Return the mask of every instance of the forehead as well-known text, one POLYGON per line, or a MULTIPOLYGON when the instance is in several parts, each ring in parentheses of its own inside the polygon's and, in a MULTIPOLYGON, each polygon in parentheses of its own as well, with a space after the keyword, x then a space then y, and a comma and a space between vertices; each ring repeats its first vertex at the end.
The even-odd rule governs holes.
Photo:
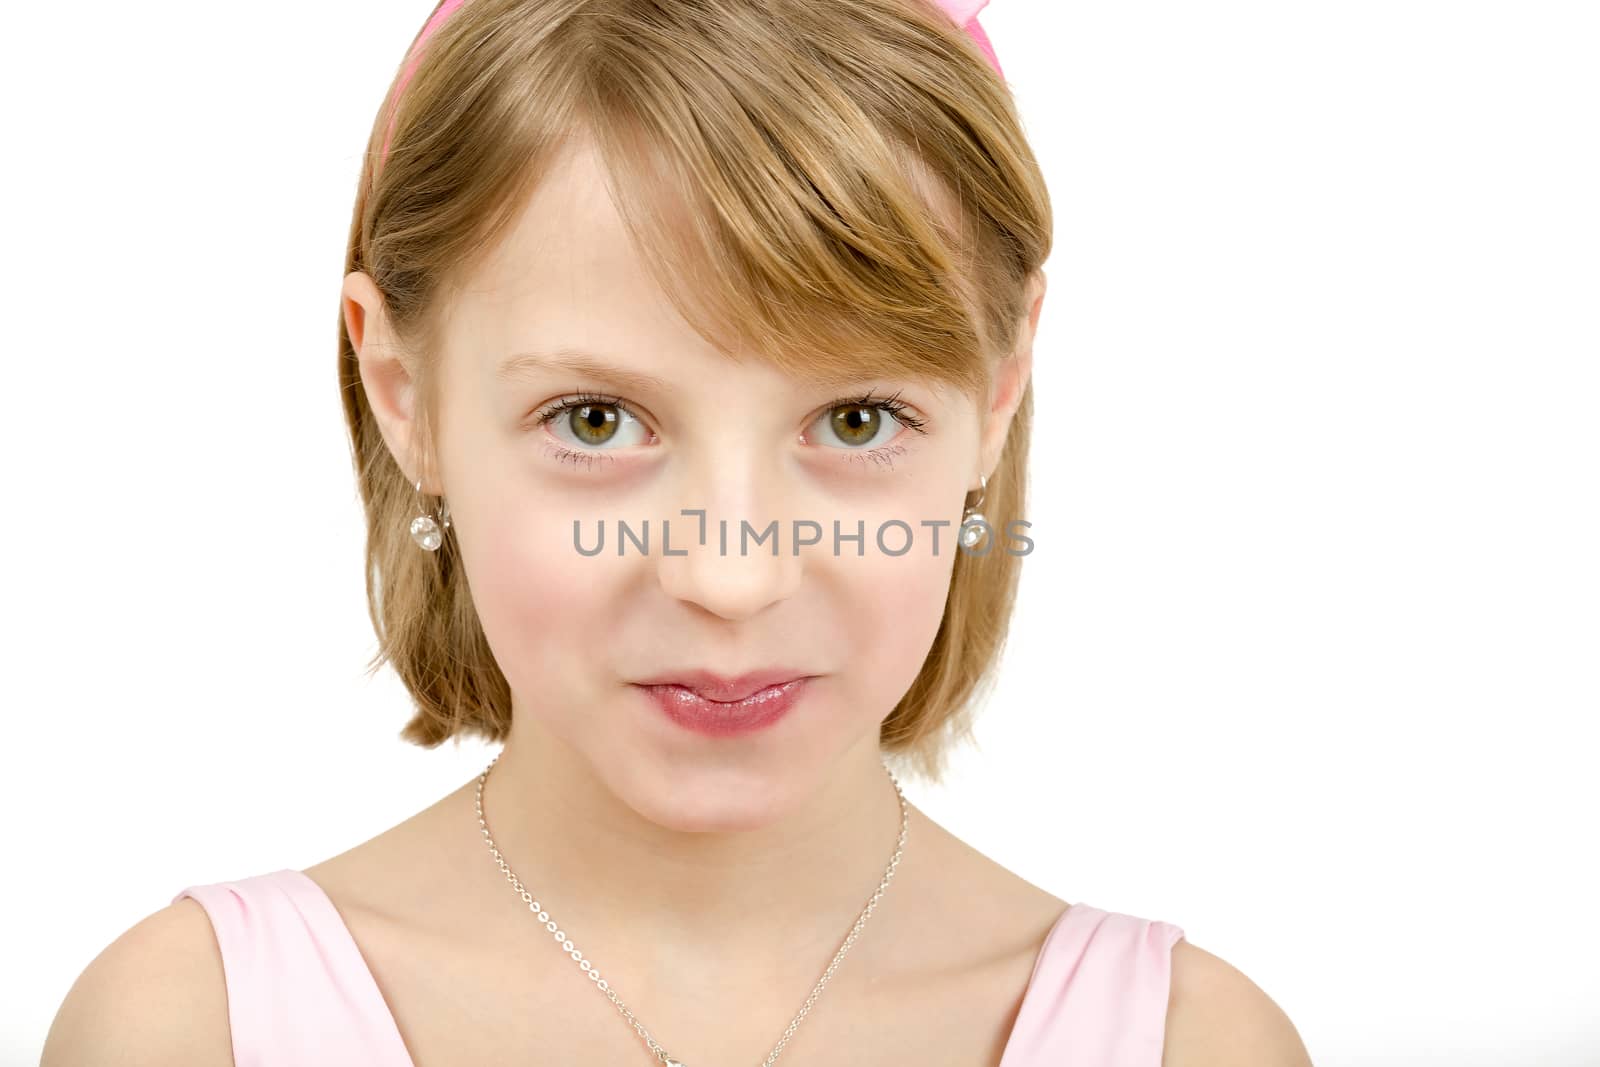
POLYGON ((578 342, 589 337, 602 352, 613 346, 603 340, 608 335, 685 333, 694 336, 650 274, 610 198, 601 161, 586 141, 578 140, 555 155, 511 225, 477 265, 454 303, 480 330, 509 335, 482 339, 516 343, 532 333, 578 342))
MULTIPOLYGON (((504 383, 508 363, 527 353, 560 352, 663 378, 697 368, 701 385, 735 365, 743 365, 778 388, 841 386, 877 381, 916 386, 940 395, 979 375, 932 344, 906 345, 903 334, 890 344, 870 313, 841 291, 825 297, 812 287, 779 296, 777 305, 752 302, 754 292, 746 282, 727 283, 740 272, 723 270, 730 252, 703 245, 700 252, 663 268, 641 249, 612 196, 641 195, 691 242, 704 238, 703 221, 692 217, 684 200, 653 197, 656 187, 614 186, 602 156, 588 138, 573 134, 552 155, 499 236, 485 248, 449 301, 446 314, 447 346, 462 352, 450 362, 504 383), (710 307, 713 313, 694 324, 685 319, 710 307), (711 277, 710 288, 697 286, 702 270, 711 277), (782 320, 782 334, 772 332, 774 323, 782 320)), ((623 206, 635 217, 642 207, 630 200, 623 206)), ((522 367, 537 367, 539 359, 523 359, 522 367)))
MULTIPOLYGON (((480 369, 499 387, 540 371, 575 371, 644 393, 675 392, 669 372, 653 373, 650 368, 682 352, 705 355, 714 369, 728 361, 682 317, 649 271, 610 196, 602 161, 587 141, 577 140, 557 155, 501 240, 484 256, 455 299, 451 321, 480 369)), ((871 374, 863 367, 851 371, 808 374, 811 385, 842 385, 867 380, 871 374)), ((757 373, 787 381, 778 370, 755 361, 757 373)))

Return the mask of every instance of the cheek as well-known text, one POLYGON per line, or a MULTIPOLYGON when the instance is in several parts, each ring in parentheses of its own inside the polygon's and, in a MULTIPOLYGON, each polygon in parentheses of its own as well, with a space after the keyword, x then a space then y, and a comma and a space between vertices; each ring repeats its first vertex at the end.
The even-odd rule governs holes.
MULTIPOLYGON (((829 615, 839 630, 837 647, 849 650, 846 661, 851 693, 859 694, 861 711, 879 721, 887 717, 917 676, 937 636, 943 617, 957 551, 953 525, 960 513, 946 514, 948 494, 927 501, 902 501, 903 506, 866 518, 865 556, 857 558, 852 544, 837 558, 825 559, 825 569, 813 578, 826 584, 829 615), (910 550, 897 557, 880 550, 874 535, 880 523, 898 519, 911 526, 910 550), (932 541, 934 530, 921 524, 923 520, 952 522, 938 531, 937 555, 932 541)), ((908 536, 902 527, 891 526, 884 531, 884 543, 895 552, 906 545, 908 536)))
MULTIPOLYGON (((528 501, 516 501, 508 495, 462 523, 461 552, 474 603, 488 644, 514 693, 547 693, 552 685, 571 684, 583 676, 571 667, 593 656, 595 646, 616 623, 615 609, 609 606, 593 568, 575 565, 569 520, 558 518, 560 509, 528 501)), ((567 699, 540 702, 553 707, 576 707, 581 694, 567 694, 567 699)))
MULTIPOLYGON (((460 488, 452 506, 463 564, 487 642, 519 703, 536 709, 550 728, 573 739, 594 727, 595 712, 615 701, 616 664, 660 663, 659 636, 699 609, 666 598, 644 560, 580 556, 573 545, 572 518, 583 516, 585 541, 592 543, 595 520, 564 495, 486 483, 486 466, 455 481, 460 488)), ((840 507, 837 515, 847 531, 864 522, 864 554, 858 557, 851 542, 832 555, 830 534, 810 549, 802 582, 786 603, 769 605, 770 620, 808 635, 806 662, 836 670, 814 715, 783 730, 785 745, 836 747, 842 738, 857 738, 887 717, 916 677, 939 631, 956 556, 955 525, 960 520, 959 486, 920 482, 895 485, 865 506, 840 507), (883 551, 876 536, 881 526, 889 550, 904 548, 908 534, 895 521, 910 526, 910 550, 896 557, 883 551), (926 520, 949 523, 938 531, 937 555, 926 520)), ((766 625, 750 625, 749 633, 763 638, 759 652, 768 658, 784 656, 766 625)))

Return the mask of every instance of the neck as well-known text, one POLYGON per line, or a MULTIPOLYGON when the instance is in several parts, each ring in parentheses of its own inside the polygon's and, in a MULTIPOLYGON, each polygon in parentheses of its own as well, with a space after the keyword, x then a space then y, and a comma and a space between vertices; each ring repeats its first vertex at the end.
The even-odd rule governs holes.
MULTIPOLYGON (((778 960, 797 953, 810 964, 822 948, 836 948, 884 877, 901 831, 901 804, 881 759, 875 733, 830 762, 821 780, 800 777, 801 760, 779 768, 731 763, 681 772, 620 757, 610 766, 596 766, 531 719, 521 716, 481 790, 484 819, 505 863, 583 952, 617 944, 618 931, 670 959, 690 953, 702 961, 743 969, 752 959, 778 960)), ((906 852, 914 850, 915 826, 908 830, 906 852)))

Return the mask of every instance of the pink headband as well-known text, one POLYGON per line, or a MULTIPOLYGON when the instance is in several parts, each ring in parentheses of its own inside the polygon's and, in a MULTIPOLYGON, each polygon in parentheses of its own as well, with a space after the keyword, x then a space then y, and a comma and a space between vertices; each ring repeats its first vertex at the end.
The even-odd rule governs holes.
POLYGON ((959 28, 963 29, 975 41, 993 69, 1003 80, 1004 74, 990 40, 978 21, 978 13, 988 5, 989 0, 933 0, 934 4, 945 12, 959 28))
MULTIPOLYGON (((930 0, 942 10, 975 41, 993 69, 1003 78, 1004 74, 989 39, 978 21, 978 14, 990 0, 930 0)), ((425 25, 412 47, 408 60, 401 74, 391 99, 397 102, 420 62, 422 46, 437 29, 466 0, 443 0, 425 25)), ((379 161, 387 159, 395 119, 393 105, 379 161)))

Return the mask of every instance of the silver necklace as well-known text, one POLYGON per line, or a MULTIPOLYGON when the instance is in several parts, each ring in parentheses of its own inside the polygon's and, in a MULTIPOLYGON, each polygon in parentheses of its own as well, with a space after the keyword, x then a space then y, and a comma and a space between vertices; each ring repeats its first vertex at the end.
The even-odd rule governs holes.
MULTIPOLYGON (((672 1058, 653 1038, 601 976, 511 870, 493 841, 483 813, 482 794, 487 777, 498 758, 497 753, 477 779, 475 806, 480 828, 493 858, 506 878, 525 904, 594 984, 606 995, 644 1041, 655 1058, 666 1067, 686 1067, 681 1062, 672 1058)), ((884 894, 902 856, 909 829, 909 814, 905 797, 892 771, 885 764, 884 769, 895 789, 901 812, 901 826, 895 850, 882 879, 824 973, 765 1061, 762 1067, 770 1067, 811 1008, 884 894)))

